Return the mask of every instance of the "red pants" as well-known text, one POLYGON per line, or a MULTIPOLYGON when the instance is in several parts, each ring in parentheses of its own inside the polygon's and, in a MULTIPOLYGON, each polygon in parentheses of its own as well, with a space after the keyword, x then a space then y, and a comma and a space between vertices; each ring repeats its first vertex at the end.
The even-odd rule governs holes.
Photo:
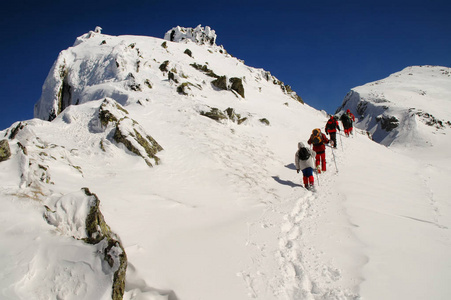
POLYGON ((313 175, 308 177, 306 176, 303 177, 304 186, 307 187, 308 185, 313 186, 314 184, 314 179, 313 175))
POLYGON ((326 171, 326 165, 325 152, 324 152, 320 154, 317 154, 316 157, 316 163, 317 169, 321 164, 321 167, 322 171, 326 171))
POLYGON ((349 127, 351 128, 344 129, 344 132, 346 136, 349 136, 349 134, 352 134, 353 127, 349 127))

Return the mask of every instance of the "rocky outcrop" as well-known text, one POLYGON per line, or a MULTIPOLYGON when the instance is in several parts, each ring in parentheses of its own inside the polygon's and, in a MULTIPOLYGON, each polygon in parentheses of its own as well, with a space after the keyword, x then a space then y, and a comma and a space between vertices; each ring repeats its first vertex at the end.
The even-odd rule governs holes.
POLYGON ((0 162, 7 160, 11 157, 11 152, 8 141, 5 139, 0 141, 0 162))
POLYGON ((242 97, 245 98, 244 89, 243 83, 241 78, 240 78, 233 77, 229 79, 230 84, 231 84, 230 88, 231 90, 236 92, 237 93, 242 97))
POLYGON ((239 125, 246 121, 248 119, 247 117, 243 117, 239 114, 232 108, 230 107, 223 111, 217 108, 213 107, 208 111, 200 111, 201 115, 209 118, 218 122, 220 122, 224 120, 229 120, 239 125))
POLYGON ((46 211, 44 217, 50 225, 54 226, 64 235, 70 236, 75 239, 83 241, 96 247, 96 252, 104 262, 103 267, 104 271, 110 272, 112 276, 112 300, 122 300, 125 289, 125 279, 127 264, 127 257, 123 246, 118 236, 113 232, 107 224, 100 210, 100 200, 96 195, 90 192, 88 188, 84 188, 78 192, 66 195, 58 199, 51 207, 46 206, 46 211))
POLYGON ((115 142, 123 144, 128 150, 142 157, 149 166, 158 165, 160 160, 155 154, 163 149, 151 136, 147 135, 144 129, 135 121, 131 119, 126 117, 117 122, 115 132, 113 138, 115 142))
POLYGON ((212 85, 219 90, 230 90, 235 92, 239 95, 244 98, 245 97, 244 88, 242 81, 242 79, 240 78, 233 77, 228 80, 226 76, 218 76, 216 79, 211 82, 212 85))
POLYGON ((205 28, 199 25, 195 28, 186 28, 178 26, 173 28, 165 33, 164 39, 169 41, 176 42, 184 42, 191 41, 197 44, 202 45, 208 45, 212 46, 215 45, 216 39, 217 37, 214 30, 207 26, 205 28))
POLYGON ((122 144, 130 151, 135 154, 142 157, 149 166, 158 165, 161 160, 156 156, 157 152, 162 151, 163 149, 154 138, 147 134, 143 127, 139 125, 136 121, 128 117, 128 111, 123 108, 120 104, 111 99, 106 98, 102 103, 99 109, 99 119, 103 128, 110 126, 114 126, 113 140, 117 143, 122 144))

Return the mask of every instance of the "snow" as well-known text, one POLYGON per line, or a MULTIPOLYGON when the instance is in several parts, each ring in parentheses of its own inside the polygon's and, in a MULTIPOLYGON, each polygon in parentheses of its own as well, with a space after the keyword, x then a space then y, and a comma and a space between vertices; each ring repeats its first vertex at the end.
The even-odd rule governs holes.
MULTIPOLYGON (((99 255, 100 245, 90 245, 72 237, 82 238, 89 200, 80 189, 87 187, 98 196, 105 221, 121 240, 128 258, 128 264, 124 299, 132 300, 219 299, 450 299, 451 293, 448 284, 451 274, 451 208, 447 185, 451 177, 451 159, 446 151, 451 145, 449 126, 441 129, 419 128, 432 144, 420 147, 414 139, 388 148, 369 139, 365 130, 358 130, 349 138, 338 135, 338 149, 327 148, 327 171, 315 177, 317 192, 306 191, 301 185, 302 179, 295 169, 293 158, 298 142, 306 142, 312 129, 325 127, 327 115, 297 101, 266 77, 266 71, 245 66, 241 61, 219 51, 217 46, 167 42, 167 48, 162 48, 163 39, 131 36, 115 37, 101 34, 100 29, 78 39, 74 46, 62 52, 44 84, 43 94, 35 109, 36 117, 47 120, 49 109, 57 107, 58 66, 64 64, 71 69, 67 79, 73 88, 72 103, 51 122, 35 119, 22 122, 25 126, 10 143, 13 156, 0 164, 0 200, 2 204, 0 215, 0 294, 2 299, 111 299, 112 274, 99 255), (143 159, 111 140, 114 126, 101 127, 97 115, 105 97, 116 99, 134 120, 165 149, 158 154, 161 163, 150 168, 143 159), (208 83, 214 79, 189 66, 194 62, 205 65, 219 75, 242 78, 246 97, 242 98, 229 91, 218 91, 208 83), (217 122, 199 114, 212 107, 224 110, 229 107, 248 119, 240 125, 230 120, 217 122), (176 86, 158 66, 169 59, 169 69, 176 68, 178 76, 202 88, 190 88, 188 97, 177 93, 176 86), (135 84, 141 84, 141 92, 128 89, 128 73, 133 73, 135 84), (53 219, 45 221, 46 205, 54 212, 53 219), (152 89, 144 86, 145 79, 152 81, 152 89), (263 117, 270 121, 269 126, 259 122, 263 117), (194 57, 182 53, 189 47, 194 57), (26 147, 26 155, 16 142, 26 147)), ((436 95, 426 106, 441 118, 449 120, 449 104, 434 100, 448 97, 449 85, 439 84, 427 93, 436 95)), ((420 77, 418 89, 432 74, 411 72, 420 77)), ((11 130, 7 129, 0 133, 7 138, 11 130)))

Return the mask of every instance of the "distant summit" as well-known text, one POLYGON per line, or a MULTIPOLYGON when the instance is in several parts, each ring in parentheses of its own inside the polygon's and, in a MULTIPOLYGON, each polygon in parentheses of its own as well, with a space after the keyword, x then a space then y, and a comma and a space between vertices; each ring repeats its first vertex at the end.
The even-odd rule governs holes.
POLYGON ((215 45, 216 40, 217 36, 214 31, 209 26, 203 27, 199 25, 195 28, 186 28, 178 26, 171 29, 171 30, 167 31, 164 37, 165 40, 176 42, 186 42, 191 41, 197 44, 202 45, 206 44, 211 46, 215 45))
POLYGON ((371 136, 373 140, 387 146, 395 144, 426 146, 434 143, 433 138, 439 136, 447 128, 451 128, 451 68, 439 66, 411 66, 389 76, 389 77, 354 88, 347 94, 337 113, 350 109, 358 119, 356 127, 367 131, 371 136))

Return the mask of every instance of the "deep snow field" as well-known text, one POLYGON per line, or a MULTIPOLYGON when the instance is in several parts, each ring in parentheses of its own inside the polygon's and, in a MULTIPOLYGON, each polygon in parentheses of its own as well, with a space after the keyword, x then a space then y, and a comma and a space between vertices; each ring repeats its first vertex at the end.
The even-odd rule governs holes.
MULTIPOLYGON (((424 146, 408 143, 387 147, 370 140, 365 131, 357 129, 351 137, 338 136, 338 149, 327 148, 327 171, 315 176, 316 192, 307 191, 301 186, 302 179, 293 166, 298 141, 306 142, 313 128, 324 128, 328 115, 296 101, 271 82, 248 79, 260 71, 245 66, 235 58, 215 54, 209 56, 209 66, 230 76, 245 72, 245 99, 229 91, 218 91, 203 83, 207 78, 186 67, 183 71, 202 85, 202 89, 193 88, 188 95, 181 95, 158 69, 159 63, 152 66, 152 89, 139 99, 147 98, 138 104, 136 94, 130 92, 122 103, 129 113, 164 149, 157 154, 162 163, 151 168, 142 159, 109 139, 110 129, 94 130, 99 107, 104 98, 116 93, 107 88, 97 93, 85 90, 84 95, 103 95, 67 108, 51 122, 35 119, 26 121, 26 125, 10 143, 13 156, 0 164, 0 200, 2 204, 0 215, 0 294, 2 299, 111 299, 111 273, 104 266, 94 247, 72 237, 82 236, 83 218, 81 188, 85 187, 98 196, 105 221, 120 238, 127 254, 128 264, 124 300, 259 299, 315 299, 450 299, 451 259, 451 205, 448 185, 451 178, 451 158, 445 150, 451 148, 450 127, 437 130, 419 122, 416 129, 429 137, 431 142, 424 146), (218 122, 200 115, 199 110, 206 107, 231 108, 249 117, 242 125, 230 120, 218 122), (59 226, 45 222, 45 205, 56 209, 59 226), (24 155, 17 142, 26 147, 28 154, 24 155), (270 126, 260 122, 261 117, 269 120, 270 126), (104 141, 104 151, 99 146, 99 141, 104 141)), ((123 36, 125 48, 135 40, 140 49, 148 49, 158 62, 164 61, 163 51, 183 52, 188 45, 196 58, 196 51, 205 51, 205 45, 169 43, 168 51, 160 47, 161 39, 123 36)), ((90 39, 73 49, 78 61, 88 52, 90 39)), ((109 43, 116 38, 98 34, 90 47, 106 38, 109 43)), ((183 54, 176 66, 181 69, 189 57, 183 54)), ((10 131, 6 130, 0 132, 6 138, 10 131)))

